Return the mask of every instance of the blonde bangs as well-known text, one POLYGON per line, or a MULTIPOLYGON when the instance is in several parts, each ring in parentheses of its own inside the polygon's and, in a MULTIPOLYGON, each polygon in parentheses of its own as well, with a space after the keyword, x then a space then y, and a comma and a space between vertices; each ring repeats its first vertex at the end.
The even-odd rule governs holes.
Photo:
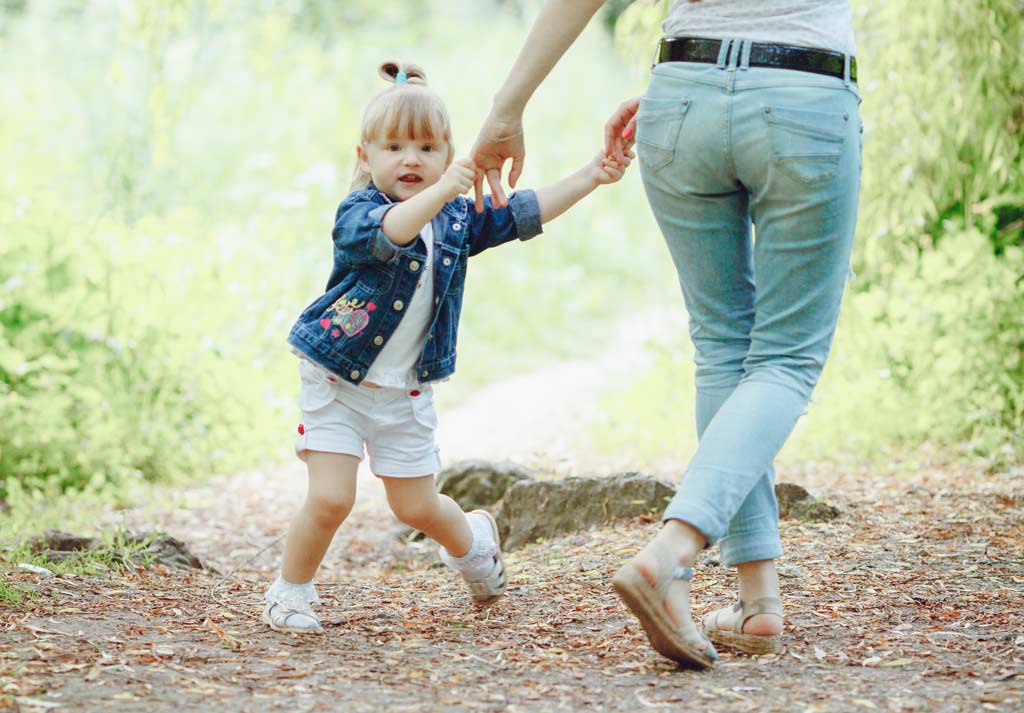
POLYGON ((451 131, 450 120, 443 104, 437 95, 424 88, 405 85, 390 89, 377 96, 368 106, 364 115, 361 140, 365 144, 374 140, 390 138, 412 140, 444 141, 451 145, 451 131))

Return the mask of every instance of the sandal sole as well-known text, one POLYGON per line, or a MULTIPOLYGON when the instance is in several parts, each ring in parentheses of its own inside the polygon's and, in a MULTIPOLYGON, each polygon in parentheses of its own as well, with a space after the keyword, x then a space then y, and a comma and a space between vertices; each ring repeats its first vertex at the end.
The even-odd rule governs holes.
POLYGON ((777 635, 773 636, 763 636, 747 634, 739 634, 702 627, 702 633, 714 643, 723 645, 740 652, 752 655, 763 655, 776 654, 782 652, 782 637, 777 635))
POLYGON ((612 579, 612 585, 619 596, 641 624, 652 647, 655 651, 687 668, 698 670, 706 670, 713 667, 713 660, 684 641, 677 633, 660 602, 656 601, 654 590, 635 566, 628 564, 618 570, 612 579))

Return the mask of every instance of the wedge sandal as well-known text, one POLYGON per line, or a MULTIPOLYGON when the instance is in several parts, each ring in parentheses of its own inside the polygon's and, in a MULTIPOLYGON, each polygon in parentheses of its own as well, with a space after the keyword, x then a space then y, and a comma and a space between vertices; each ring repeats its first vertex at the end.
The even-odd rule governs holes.
POLYGON ((717 625, 717 612, 713 612, 704 617, 701 622, 702 633, 711 641, 741 652, 754 655, 762 655, 778 653, 782 650, 782 635, 756 635, 744 633, 743 629, 749 619, 757 614, 768 614, 783 618, 782 601, 776 597, 763 597, 748 602, 740 601, 732 608, 739 616, 731 629, 720 629, 717 625))
POLYGON ((711 668, 718 656, 710 641, 702 638, 700 642, 688 640, 672 622, 664 604, 668 588, 673 581, 680 580, 688 582, 694 577, 694 570, 689 567, 673 566, 671 561, 661 550, 654 549, 658 564, 658 582, 653 588, 639 569, 631 562, 619 569, 612 579, 612 586, 625 604, 640 622, 652 647, 660 654, 686 668, 704 670, 711 668))

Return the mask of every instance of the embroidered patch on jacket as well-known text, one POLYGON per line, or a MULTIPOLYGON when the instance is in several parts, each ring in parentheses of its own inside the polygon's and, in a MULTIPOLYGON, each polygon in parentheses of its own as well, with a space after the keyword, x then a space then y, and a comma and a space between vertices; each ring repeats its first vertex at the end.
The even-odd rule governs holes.
POLYGON ((319 321, 322 329, 329 330, 332 337, 338 339, 343 333, 348 337, 353 337, 365 329, 369 322, 369 313, 376 309, 375 303, 352 299, 342 296, 329 308, 336 313, 331 317, 326 316, 319 321))

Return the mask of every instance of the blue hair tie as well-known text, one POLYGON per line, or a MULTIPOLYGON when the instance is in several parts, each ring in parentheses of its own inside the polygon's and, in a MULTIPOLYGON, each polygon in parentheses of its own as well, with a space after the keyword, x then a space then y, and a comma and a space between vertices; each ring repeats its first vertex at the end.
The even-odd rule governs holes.
POLYGON ((407 74, 403 71, 399 70, 395 77, 395 85, 401 85, 407 83, 407 74))

